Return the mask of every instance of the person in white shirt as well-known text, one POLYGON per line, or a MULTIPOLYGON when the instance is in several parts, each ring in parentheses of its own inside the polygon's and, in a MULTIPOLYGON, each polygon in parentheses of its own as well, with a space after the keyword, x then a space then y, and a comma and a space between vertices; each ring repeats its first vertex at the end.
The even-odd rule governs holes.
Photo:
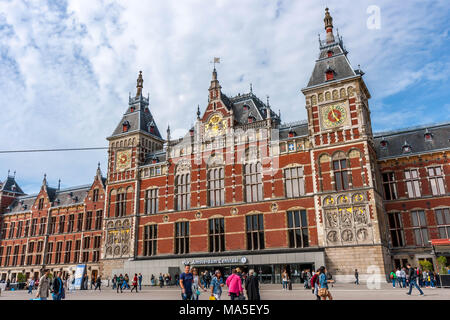
POLYGON ((396 272, 397 280, 400 286, 401 289, 403 286, 401 279, 401 273, 400 269, 397 269, 396 272))

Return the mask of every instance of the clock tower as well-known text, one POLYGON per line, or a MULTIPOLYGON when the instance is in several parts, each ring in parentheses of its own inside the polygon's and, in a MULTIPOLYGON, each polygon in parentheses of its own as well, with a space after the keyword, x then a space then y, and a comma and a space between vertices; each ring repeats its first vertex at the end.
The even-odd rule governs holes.
POLYGON ((135 254, 135 245, 136 229, 138 224, 139 200, 140 181, 138 167, 152 160, 155 152, 163 149, 164 140, 161 136, 149 108, 149 99, 142 96, 143 80, 141 70, 137 80, 136 93, 134 97, 130 96, 128 106, 119 123, 111 135, 106 139, 109 141, 107 185, 107 198, 105 212, 105 229, 106 237, 102 257, 105 262, 105 269, 110 262, 112 266, 116 266, 127 259, 132 258, 135 254))
POLYGON ((308 119, 309 138, 312 145, 311 160, 314 179, 315 207, 318 224, 319 245, 326 248, 326 265, 336 273, 352 275, 355 269, 359 270, 360 274, 369 273, 368 266, 375 266, 375 273, 383 274, 387 267, 385 262, 389 261, 387 245, 388 238, 386 233, 380 185, 376 168, 377 163, 373 140, 368 102, 370 95, 363 79, 364 74, 360 68, 353 69, 347 57, 347 51, 339 34, 335 36, 333 30, 333 20, 327 7, 324 20, 326 35, 325 41, 319 38, 320 53, 307 86, 302 91, 305 96, 308 119), (360 261, 353 258, 359 253, 365 258, 360 261))

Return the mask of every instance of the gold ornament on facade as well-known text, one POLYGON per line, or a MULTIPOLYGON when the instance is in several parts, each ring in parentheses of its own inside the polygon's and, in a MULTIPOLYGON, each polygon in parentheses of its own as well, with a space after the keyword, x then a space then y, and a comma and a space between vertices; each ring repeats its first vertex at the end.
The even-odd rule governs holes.
POLYGON ((238 214, 238 209, 234 207, 232 209, 231 207, 230 213, 235 216, 236 215, 238 214))
POLYGON ((272 212, 274 212, 274 213, 278 211, 278 204, 276 203, 272 203, 270 207, 272 212))

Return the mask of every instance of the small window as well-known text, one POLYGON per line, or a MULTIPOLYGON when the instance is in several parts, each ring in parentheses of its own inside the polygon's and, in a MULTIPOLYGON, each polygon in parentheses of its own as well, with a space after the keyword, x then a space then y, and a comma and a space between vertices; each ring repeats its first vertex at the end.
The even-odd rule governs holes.
POLYGON ((388 145, 388 141, 387 140, 383 138, 380 143, 380 145, 382 149, 386 149, 388 145))
POLYGON ((328 58, 329 57, 332 57, 333 55, 333 51, 329 50, 327 53, 328 58))
POLYGON ((331 71, 327 71, 326 74, 326 80, 329 81, 334 79, 334 75, 333 71, 329 70, 331 71))

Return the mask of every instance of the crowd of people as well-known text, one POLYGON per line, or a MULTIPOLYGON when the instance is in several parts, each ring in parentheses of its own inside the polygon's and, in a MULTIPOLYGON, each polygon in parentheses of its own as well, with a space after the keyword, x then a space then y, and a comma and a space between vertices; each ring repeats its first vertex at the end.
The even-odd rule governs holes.
MULTIPOLYGON (((393 288, 410 288, 410 293, 413 286, 418 288, 420 293, 422 294, 422 290, 419 288, 436 288, 439 284, 440 279, 438 275, 435 271, 429 270, 422 270, 419 268, 412 268, 408 263, 407 267, 397 268, 391 271, 389 277, 391 281, 393 288)), ((448 274, 450 274, 450 270, 448 267, 447 270, 448 274)))

